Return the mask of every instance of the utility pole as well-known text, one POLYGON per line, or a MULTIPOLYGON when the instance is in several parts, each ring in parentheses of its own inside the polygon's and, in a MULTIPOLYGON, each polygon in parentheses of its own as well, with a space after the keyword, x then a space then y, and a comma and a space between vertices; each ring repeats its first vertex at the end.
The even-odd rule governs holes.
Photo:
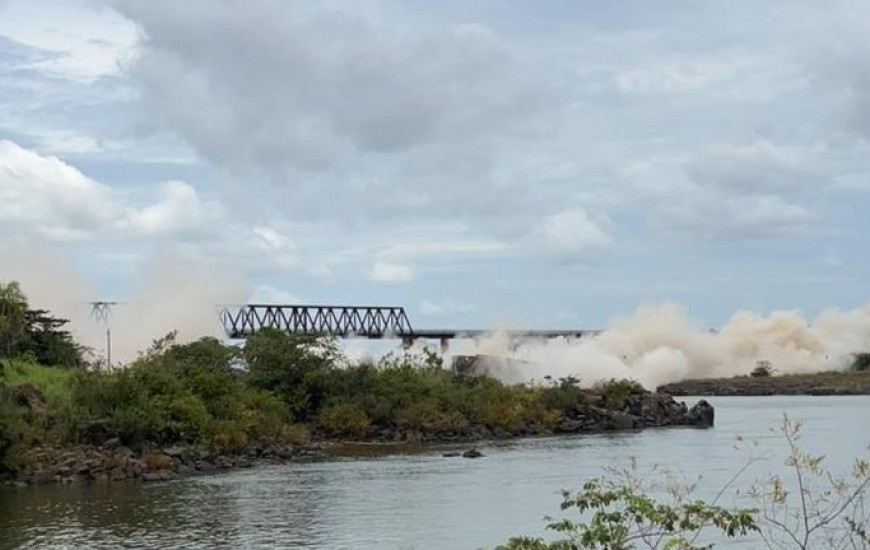
POLYGON ((109 326, 112 315, 112 306, 118 305, 119 302, 105 301, 90 302, 91 308, 90 316, 92 320, 103 323, 107 325, 106 332, 106 352, 107 368, 111 370, 112 366, 111 348, 112 344, 111 339, 111 327, 109 326))

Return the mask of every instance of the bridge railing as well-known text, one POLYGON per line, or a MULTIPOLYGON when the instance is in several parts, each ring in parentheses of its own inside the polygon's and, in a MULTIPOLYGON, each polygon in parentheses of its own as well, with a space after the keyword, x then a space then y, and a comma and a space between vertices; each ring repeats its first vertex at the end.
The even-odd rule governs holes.
POLYGON ((342 337, 381 338, 393 337, 398 338, 412 338, 414 333, 403 307, 386 307, 376 306, 370 307, 348 306, 247 304, 249 305, 223 307, 220 312, 220 320, 229 338, 244 338, 263 328, 273 328, 293 334, 317 336, 325 335, 342 337))

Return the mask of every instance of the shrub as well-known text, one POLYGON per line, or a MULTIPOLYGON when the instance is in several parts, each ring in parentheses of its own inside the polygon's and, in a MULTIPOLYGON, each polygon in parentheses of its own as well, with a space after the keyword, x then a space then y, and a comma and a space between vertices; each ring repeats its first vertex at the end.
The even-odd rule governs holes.
POLYGON ((790 420, 784 415, 780 430, 787 444, 785 471, 736 494, 743 502, 748 496, 759 508, 725 509, 716 502, 759 457, 752 456, 710 503, 693 497, 697 482, 684 482, 667 470, 655 467, 649 472, 639 472, 635 459, 624 469, 606 468, 607 476, 588 480, 578 492, 563 491, 562 510, 575 510, 579 518, 549 519, 548 529, 558 534, 558 540, 551 541, 530 537, 514 537, 496 550, 629 550, 634 548, 697 550, 713 548, 713 544, 699 545, 698 540, 703 536, 709 540, 711 531, 728 538, 753 534, 759 538, 746 547, 806 550, 824 549, 829 550, 868 548, 870 544, 866 526, 870 520, 865 494, 870 486, 870 459, 856 459, 849 475, 838 475, 824 467, 825 456, 812 455, 799 448, 801 424, 790 420))
POLYGON ((169 470, 174 469, 175 465, 173 460, 169 457, 161 453, 148 453, 143 458, 143 462, 148 470, 154 471, 163 470, 169 470))
POLYGON ((644 392, 643 386, 635 380, 625 379, 611 379, 606 381, 601 381, 595 384, 593 389, 603 397, 606 406, 613 410, 623 410, 625 407, 630 396, 635 394, 644 392))
POLYGON ((337 403, 324 408, 318 416, 316 421, 317 425, 327 436, 360 438, 364 437, 367 433, 371 423, 365 412, 359 405, 352 403, 337 403))
POLYGON ((222 422, 215 424, 211 439, 211 445, 214 451, 218 453, 231 454, 243 451, 247 446, 249 442, 248 434, 239 426, 235 423, 231 422, 222 422))
POLYGON ((870 353, 856 353, 850 366, 850 370, 854 372, 864 372, 870 370, 870 353))
POLYGON ((750 374, 751 377, 769 377, 773 374, 774 370, 771 363, 765 360, 761 360, 756 363, 756 367, 750 374))

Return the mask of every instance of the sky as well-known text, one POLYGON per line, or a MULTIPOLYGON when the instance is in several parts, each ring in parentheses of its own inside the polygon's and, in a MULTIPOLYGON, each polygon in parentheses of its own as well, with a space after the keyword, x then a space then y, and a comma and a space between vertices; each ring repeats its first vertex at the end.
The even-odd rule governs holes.
POLYGON ((863 0, 559 1, 327 1, 0 0, 0 244, 14 248, 3 262, 26 262, 31 255, 64 258, 54 276, 80 280, 94 299, 122 300, 164 263, 193 264, 204 285, 244 286, 244 300, 404 306, 416 327, 597 328, 645 303, 677 302, 703 323, 716 327, 737 310, 797 310, 810 316, 827 307, 856 308, 870 300, 870 4, 863 0))

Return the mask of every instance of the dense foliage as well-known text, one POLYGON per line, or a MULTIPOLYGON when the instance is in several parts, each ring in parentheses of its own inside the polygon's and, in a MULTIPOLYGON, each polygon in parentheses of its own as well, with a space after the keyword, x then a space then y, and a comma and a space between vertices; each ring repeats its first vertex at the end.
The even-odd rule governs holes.
POLYGON ((0 282, 0 358, 12 358, 24 355, 31 357, 39 363, 60 366, 71 367, 81 365, 83 349, 74 342, 69 332, 62 329, 69 321, 51 316, 47 311, 30 309, 27 299, 16 282, 4 283, 0 282))
MULTIPOLYGON (((329 339, 294 336, 268 329, 251 336, 242 348, 209 337, 187 344, 177 344, 174 333, 159 339, 134 362, 116 369, 81 363, 81 351, 61 328, 63 322, 40 312, 33 313, 17 284, 0 285, 0 344, 4 350, 0 357, 0 453, 48 444, 65 445, 83 442, 83 428, 98 422, 134 450, 178 444, 200 446, 219 452, 232 452, 261 441, 281 442, 320 438, 403 440, 460 439, 464 437, 542 433, 554 427, 575 406, 582 392, 576 379, 563 379, 546 386, 506 385, 490 377, 462 375, 444 367, 439 356, 431 353, 389 355, 377 362, 367 360, 350 364, 329 339), (37 318, 47 323, 42 327, 32 321, 37 318)), ((619 409, 637 384, 612 380, 599 386, 608 407, 619 409)))

